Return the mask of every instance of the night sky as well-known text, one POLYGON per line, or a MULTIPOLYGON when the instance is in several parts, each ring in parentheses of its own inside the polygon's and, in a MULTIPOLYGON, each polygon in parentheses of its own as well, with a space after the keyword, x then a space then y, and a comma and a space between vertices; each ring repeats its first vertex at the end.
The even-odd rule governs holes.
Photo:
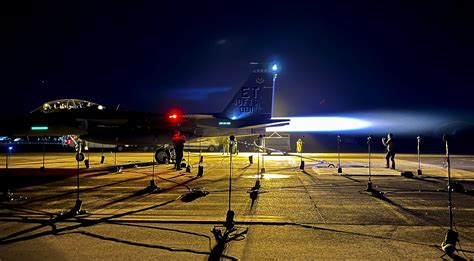
POLYGON ((250 61, 279 61, 282 70, 278 77, 275 108, 276 116, 316 115, 369 110, 460 111, 472 115, 474 72, 474 1, 313 1, 306 3, 297 1, 248 3, 237 1, 171 1, 126 2, 78 1, 10 1, 16 6, 2 6, 2 92, 1 113, 26 113, 47 101, 62 98, 81 98, 115 108, 119 104, 122 109, 163 113, 172 106, 180 105, 186 112, 221 112, 248 75, 250 61))

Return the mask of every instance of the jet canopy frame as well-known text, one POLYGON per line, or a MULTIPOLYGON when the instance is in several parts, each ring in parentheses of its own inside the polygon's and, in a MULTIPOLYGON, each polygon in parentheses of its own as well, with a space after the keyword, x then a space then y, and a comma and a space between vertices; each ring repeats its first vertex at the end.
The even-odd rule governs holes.
POLYGON ((104 110, 105 106, 89 101, 78 99, 60 99, 56 100, 50 101, 43 104, 39 107, 30 112, 35 113, 39 112, 44 113, 50 113, 62 111, 72 110, 89 109, 104 110))

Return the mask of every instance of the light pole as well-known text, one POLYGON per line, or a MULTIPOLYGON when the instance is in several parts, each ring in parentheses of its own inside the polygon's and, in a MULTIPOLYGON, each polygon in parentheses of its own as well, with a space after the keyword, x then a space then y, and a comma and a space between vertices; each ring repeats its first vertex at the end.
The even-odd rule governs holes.
POLYGON ((202 147, 201 141, 201 137, 199 137, 199 157, 198 170, 197 177, 202 177, 203 175, 204 169, 203 164, 202 147))
POLYGON ((43 173, 45 172, 45 142, 46 138, 44 135, 42 138, 42 167, 40 167, 40 172, 43 173))
POLYGON ((6 159, 5 157, 6 161, 5 164, 6 172, 8 172, 9 168, 10 153, 11 153, 12 148, 9 143, 8 145, 7 143, 6 150, 6 155, 5 153, 6 159))
POLYGON ((368 168, 369 174, 367 187, 366 191, 371 192, 372 190, 371 172, 371 142, 373 138, 372 134, 367 137, 368 153, 368 168))
POLYGON ((186 170, 186 173, 191 173, 190 157, 190 145, 188 142, 187 157, 187 164, 185 172, 186 170))
POLYGON ((341 135, 339 134, 337 135, 338 149, 338 168, 337 172, 340 173, 342 173, 342 170, 340 156, 340 150, 341 140, 342 142, 341 137, 341 135))
POLYGON ((453 226, 452 201, 451 190, 452 192, 451 181, 450 160, 448 142, 449 142, 449 138, 447 135, 443 135, 443 140, 445 143, 446 158, 447 166, 448 182, 447 186, 448 190, 448 196, 449 218, 449 229, 446 235, 444 240, 441 245, 442 249, 447 255, 451 255, 456 249, 456 243, 458 240, 458 232, 454 231, 453 226))
POLYGON ((156 149, 156 137, 154 137, 153 140, 153 149, 151 150, 152 152, 152 177, 150 181, 148 186, 146 188, 147 191, 153 191, 160 188, 156 185, 155 180, 155 155, 154 153, 156 149))
POLYGON ((82 143, 80 140, 78 143, 78 150, 76 153, 77 168, 76 183, 76 199, 75 206, 69 211, 69 215, 75 215, 87 213, 87 211, 83 210, 82 207, 82 201, 80 198, 80 163, 82 160, 83 162, 85 157, 82 151, 82 143))
MULTIPOLYGON (((260 148, 258 148, 257 155, 257 180, 255 184, 254 188, 259 189, 260 187, 260 181, 262 173, 260 169, 260 148)), ((262 144, 263 144, 263 137, 261 134, 258 139, 260 141, 257 143, 262 144)), ((263 158, 262 156, 262 160, 263 162, 263 158)))
POLYGON ((417 148, 418 160, 419 166, 417 172, 417 173, 420 177, 422 175, 421 164, 420 149, 421 137, 419 134, 417 137, 417 148))
MULTIPOLYGON (((229 183, 228 204, 228 210, 226 216, 226 220, 224 224, 225 228, 229 230, 233 228, 234 226, 234 220, 235 212, 231 210, 231 206, 232 186, 232 176, 233 170, 232 153, 230 153, 229 170, 229 183)), ((229 148, 231 152, 234 144, 235 137, 232 134, 230 137, 229 148)))
MULTIPOLYGON (((0 194, 0 201, 10 201, 14 200, 13 194, 11 192, 9 186, 9 184, 4 184, 2 194, 0 194)), ((13 149, 10 145, 10 143, 8 143, 6 147, 5 160, 5 175, 8 175, 9 173, 9 162, 11 150, 13 149)), ((7 181, 8 180, 8 176, 5 180, 7 181)))
POLYGON ((300 155, 300 169, 303 170, 304 170, 305 163, 303 159, 303 147, 304 141, 303 143, 304 136, 302 136, 297 142, 297 151, 299 151, 300 155))
POLYGON ((263 135, 262 140, 263 152, 265 152, 261 155, 262 161, 262 167, 260 171, 260 175, 264 175, 262 174, 265 173, 266 170, 264 164, 264 157, 267 152, 266 150, 265 139, 265 135, 263 135))

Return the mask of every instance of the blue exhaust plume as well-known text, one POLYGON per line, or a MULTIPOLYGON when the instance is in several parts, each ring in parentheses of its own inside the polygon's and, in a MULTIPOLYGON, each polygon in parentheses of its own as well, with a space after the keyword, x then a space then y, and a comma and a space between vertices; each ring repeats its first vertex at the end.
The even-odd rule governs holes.
POLYGON ((425 113, 405 111, 374 111, 370 112, 366 112, 336 115, 303 117, 284 117, 280 119, 290 119, 290 124, 285 126, 267 128, 267 131, 271 132, 275 131, 280 132, 335 132, 385 134, 389 132, 395 132, 399 134, 428 133, 438 134, 441 133, 449 133, 453 131, 474 127, 474 119, 471 114, 453 112, 449 113, 435 112, 425 113))

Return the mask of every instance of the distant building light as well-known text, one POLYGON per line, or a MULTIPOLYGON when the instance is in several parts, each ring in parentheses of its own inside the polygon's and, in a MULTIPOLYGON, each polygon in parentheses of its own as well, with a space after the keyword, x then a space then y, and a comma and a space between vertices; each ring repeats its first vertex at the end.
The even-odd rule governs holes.
POLYGON ((231 125, 231 122, 219 122, 219 125, 231 125))
POLYGON ((31 130, 35 131, 44 130, 48 130, 48 126, 33 126, 32 125, 31 130))
POLYGON ((9 146, 8 149, 10 151, 12 151, 13 147, 11 146, 9 146))
POLYGON ((101 105, 98 105, 98 110, 103 110, 105 108, 101 105))

